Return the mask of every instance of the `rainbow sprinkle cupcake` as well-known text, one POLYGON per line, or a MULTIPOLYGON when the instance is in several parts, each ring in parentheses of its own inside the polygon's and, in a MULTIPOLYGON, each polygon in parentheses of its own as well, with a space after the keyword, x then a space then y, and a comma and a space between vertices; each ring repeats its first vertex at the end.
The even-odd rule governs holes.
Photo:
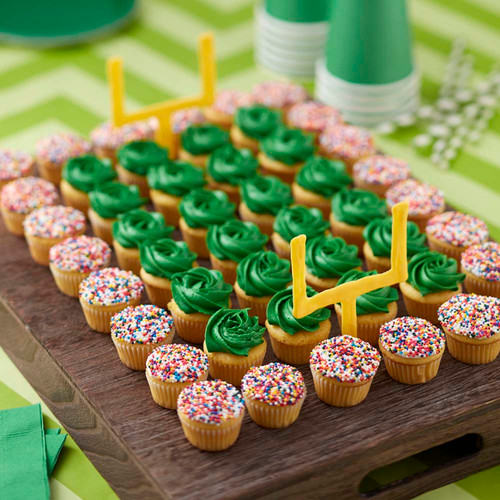
POLYGON ((307 101, 310 97, 306 89, 300 85, 286 82, 270 81, 256 84, 252 89, 251 95, 255 102, 275 109, 286 109, 295 104, 300 102, 307 101))
POLYGON ((0 189, 7 183, 21 177, 26 177, 33 174, 34 160, 32 156, 24 152, 8 149, 0 149, 0 189))
POLYGON ((343 120, 339 111, 331 106, 326 105, 322 103, 314 101, 307 101, 294 104, 289 110, 287 116, 287 122, 289 126, 300 129, 306 132, 310 132, 316 136, 331 126, 342 124, 343 120))
POLYGON ((468 292, 500 298, 500 243, 489 241, 484 243, 470 246, 461 256, 461 266, 462 272, 466 274, 465 281, 468 292))

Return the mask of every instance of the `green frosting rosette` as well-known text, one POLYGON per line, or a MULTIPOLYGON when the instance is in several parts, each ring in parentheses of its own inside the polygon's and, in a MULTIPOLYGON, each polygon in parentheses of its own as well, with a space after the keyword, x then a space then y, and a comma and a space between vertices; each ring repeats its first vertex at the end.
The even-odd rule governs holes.
POLYGON ((207 324, 205 334, 205 342, 208 352, 222 352, 242 356, 248 356, 249 351, 253 348, 263 343, 263 336, 266 329, 258 324, 258 317, 254 316, 249 316, 248 309, 229 309, 225 308, 217 311, 211 316, 207 324))
POLYGON ((211 254, 220 260, 230 260, 235 262, 239 262, 248 255, 263 249, 268 240, 268 236, 261 233, 258 227, 254 223, 233 219, 219 225, 210 226, 207 236, 207 246, 211 254))
POLYGON ((182 198, 179 208, 180 213, 185 220, 188 226, 192 228, 206 228, 212 225, 216 225, 221 224, 230 219, 234 218, 235 204, 229 202, 227 194, 221 191, 211 191, 203 189, 194 189, 182 198))
POLYGON ((341 189, 352 183, 352 178, 345 172, 345 166, 341 161, 329 160, 323 157, 313 156, 308 159, 297 175, 295 180, 298 185, 307 190, 320 195, 326 198, 330 198, 341 189))
POLYGON ((294 201, 290 185, 278 178, 273 176, 259 176, 257 175, 241 184, 241 195, 244 202, 251 211, 255 213, 277 215, 280 210, 291 205, 294 201))
MULTIPOLYGON (((292 287, 280 291, 273 296, 270 301, 267 308, 267 321, 271 324, 279 327, 287 333, 293 335, 300 331, 314 332, 318 329, 321 322, 329 319, 331 315, 331 311, 326 308, 321 308, 306 316, 301 318, 296 318, 292 313, 293 306, 292 287)), ((318 293, 309 286, 306 292, 308 297, 314 296, 318 293)))
POLYGON ((283 163, 287 165, 294 165, 303 162, 311 156, 314 152, 313 136, 304 133, 298 129, 292 129, 283 126, 278 128, 271 134, 264 138, 260 144, 261 149, 267 157, 283 163))
POLYGON ((217 148, 210 156, 207 167, 209 176, 215 181, 221 183, 227 183, 236 186, 245 180, 255 176, 258 168, 258 162, 249 149, 236 149, 231 143, 217 148))
POLYGON ((335 219, 353 226, 365 226, 374 219, 386 217, 387 211, 385 200, 381 199, 374 193, 370 191, 358 189, 348 189, 344 188, 334 195, 332 202, 332 209, 335 219))
POLYGON ((424 296, 429 294, 446 290, 458 291, 459 284, 463 282, 465 278, 465 274, 457 272, 457 262, 456 260, 438 252, 432 251, 424 251, 412 257, 408 265, 408 282, 424 296))
POLYGON ((162 238, 155 240, 147 240, 140 244, 140 260, 142 268, 151 275, 162 278, 171 279, 174 274, 185 271, 192 268, 193 264, 197 257, 196 253, 190 251, 186 243, 182 241, 175 241, 170 238, 162 238))
POLYGON ((274 131, 281 123, 281 117, 280 113, 261 105, 254 105, 247 107, 242 107, 237 110, 235 116, 235 122, 239 129, 247 136, 260 141, 274 131))
POLYGON ((165 225, 165 221, 163 215, 157 212, 149 212, 139 209, 135 209, 118 216, 118 221, 114 222, 112 228, 113 238, 125 248, 138 248, 140 244, 147 240, 154 240, 168 237, 173 231, 174 227, 165 225))
POLYGON ((232 291, 232 286, 224 282, 222 274, 216 270, 212 270, 202 267, 196 267, 172 276, 172 281, 171 285, 173 298, 180 309, 187 314, 200 313, 212 315, 215 311, 223 308, 227 308, 229 304, 229 298, 232 291))
POLYGON ((62 177, 72 186, 78 190, 87 193, 91 191, 96 186, 103 183, 112 181, 117 175, 113 169, 110 159, 100 159, 91 155, 86 155, 70 159, 63 168, 62 177))
POLYGON ((175 196, 182 197, 193 189, 202 188, 206 182, 204 178, 203 170, 186 162, 178 161, 170 161, 164 164, 152 166, 148 171, 147 178, 148 184, 151 189, 157 190, 175 196))
POLYGON ((148 173, 148 169, 152 166, 162 164, 168 162, 168 150, 159 146, 159 145, 152 141, 133 141, 121 147, 117 154, 118 161, 121 166, 127 170, 138 175, 144 176, 148 173))
POLYGON ((198 124, 196 125, 190 125, 181 135, 181 142, 183 149, 193 155, 205 155, 211 153, 221 146, 228 143, 228 133, 220 128, 210 124, 198 124))
POLYGON ((239 286, 247 295, 255 297, 261 297, 270 296, 283 289, 292 281, 292 276, 290 270, 290 260, 280 259, 276 253, 263 250, 248 255, 238 264, 237 271, 237 282, 239 286))
POLYGON ((329 235, 325 237, 321 236, 306 241, 306 268, 311 274, 319 278, 339 278, 344 275, 347 271, 362 266, 362 261, 357 257, 358 251, 357 245, 347 245, 345 241, 341 238, 329 235))
POLYGON ((107 182, 97 186, 89 194, 90 207, 99 215, 104 218, 116 218, 118 215, 140 207, 148 203, 149 199, 141 197, 137 185, 127 185, 116 182, 107 182))
POLYGON ((325 231, 329 226, 328 222, 324 220, 322 213, 318 208, 310 208, 300 205, 295 206, 283 208, 278 214, 274 222, 273 228, 282 238, 289 242, 295 237, 301 234, 305 234, 308 239, 323 235, 325 231))
MULTIPOLYGON (((398 300, 398 293, 396 289, 392 287, 385 287, 368 292, 356 298, 356 311, 358 315, 360 315, 385 312, 386 314, 389 310, 387 305, 398 300)), ((338 282, 337 287, 344 283, 355 281, 365 277, 377 274, 377 271, 364 271, 353 269, 342 276, 338 282)))
MULTIPOLYGON (((390 257, 391 253, 392 239, 392 216, 372 220, 363 230, 363 236, 368 243, 374 255, 380 257, 390 257)), ((412 256, 427 249, 425 244, 426 238, 425 234, 421 233, 416 223, 408 220, 407 227, 407 255, 412 256)))

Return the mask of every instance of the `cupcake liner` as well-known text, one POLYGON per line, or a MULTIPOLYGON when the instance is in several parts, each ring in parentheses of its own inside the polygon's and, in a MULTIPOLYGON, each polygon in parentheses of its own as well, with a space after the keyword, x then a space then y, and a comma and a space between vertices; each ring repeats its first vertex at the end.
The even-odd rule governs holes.
POLYGON ((186 314, 178 307, 174 300, 171 300, 168 306, 168 308, 173 318, 176 331, 181 338, 188 342, 199 344, 204 342, 206 326, 210 317, 211 316, 200 313, 186 314))
POLYGON ((179 222, 179 226, 184 240, 188 246, 191 251, 196 253, 199 258, 209 258, 209 251, 206 244, 206 240, 208 229, 204 228, 192 228, 188 226, 183 217, 180 217, 179 222))
POLYGON ((304 162, 299 163, 292 165, 288 165, 284 163, 274 160, 270 158, 264 153, 260 152, 257 158, 261 167, 262 173, 265 175, 270 175, 275 176, 279 178, 283 181, 289 184, 293 183, 296 175, 302 166, 303 166, 304 162))
POLYGON ((459 361, 468 364, 477 365, 490 363, 496 359, 500 352, 500 333, 487 339, 483 339, 479 340, 456 334, 443 327, 443 329, 446 335, 449 354, 459 361))
POLYGON ((340 278, 319 278, 308 271, 306 271, 306 283, 319 293, 326 290, 333 288, 336 286, 340 278))
POLYGON ((279 257, 285 259, 290 259, 290 243, 283 239, 277 232, 273 232, 271 236, 271 240, 274 248, 279 257))
POLYGON ((0 205, 1 212, 6 229, 11 233, 17 236, 24 236, 24 230, 23 223, 27 215, 15 212, 8 210, 2 205, 0 205))
POLYGON ((378 195, 379 197, 384 198, 387 191, 391 186, 391 184, 387 185, 383 184, 376 184, 367 182, 360 178, 354 173, 353 177, 354 185, 356 188, 370 191, 378 195))
POLYGON ((60 184, 60 188, 61 194, 64 204, 72 207, 79 210, 86 216, 90 207, 88 194, 75 188, 68 182, 64 179, 62 179, 60 184))
POLYGON ((140 297, 138 298, 129 300, 128 302, 107 306, 102 306, 89 304, 81 299, 80 302, 85 318, 90 328, 101 333, 110 333, 110 325, 111 317, 115 314, 130 306, 137 306, 140 302, 140 297))
POLYGON ((316 208, 320 209, 325 219, 328 220, 331 210, 331 200, 323 196, 303 188, 298 184, 295 181, 292 185, 292 190, 293 196, 297 204, 304 205, 308 207, 316 208))
POLYGON ((151 189, 150 194, 155 210, 163 215, 167 225, 171 225, 175 227, 179 227, 179 221, 180 215, 178 207, 181 199, 181 197, 171 195, 158 190, 151 189))
POLYGON ((223 183, 217 182, 208 175, 208 189, 215 190, 219 190, 224 192, 227 194, 229 201, 239 205, 241 199, 240 196, 239 186, 235 186, 228 183, 223 183))
POLYGON ((391 262, 389 257, 383 257, 375 256, 368 242, 365 242, 363 246, 363 252, 366 263, 368 270, 374 270, 381 274, 382 273, 388 271, 391 267, 391 262))
POLYGON ((139 190, 141 196, 149 198, 150 194, 149 191, 149 187, 146 176, 139 175, 129 171, 119 164, 117 164, 116 169, 118 176, 119 181, 125 184, 130 185, 134 185, 138 186, 139 190))
POLYGON ((208 162, 209 155, 194 155, 185 150, 181 147, 178 155, 180 160, 187 162, 204 169, 208 162))
POLYGON ((149 301, 151 303, 159 307, 166 309, 168 308, 168 304, 172 298, 171 285, 171 281, 167 279, 154 276, 148 273, 141 267, 139 274, 145 286, 149 301))
POLYGON ((281 406, 275 406, 264 403, 245 396, 244 399, 250 416, 257 425, 267 428, 283 428, 289 426, 297 420, 305 398, 305 393, 304 396, 293 405, 281 406))
POLYGON ((209 106, 204 109, 204 113, 207 121, 221 128, 228 130, 230 129, 233 123, 234 119, 233 115, 228 114, 220 112, 213 108, 214 107, 209 106))
POLYGON ((84 273, 77 271, 68 271, 58 268, 50 262, 49 266, 55 282, 58 288, 62 293, 72 297, 79 297, 79 285, 90 273, 84 273))
POLYGON ((300 365, 307 364, 309 361, 310 354, 312 350, 319 342, 301 345, 291 345, 283 343, 270 336, 270 339, 273 351, 277 358, 288 364, 295 365, 300 365))
POLYGON ((259 143, 256 139, 246 136, 240 128, 235 125, 233 125, 230 130, 230 137, 231 141, 236 147, 249 149, 256 155, 259 151, 259 143))
POLYGON ((441 241, 428 234, 427 233, 427 238, 430 250, 436 251, 444 254, 451 258, 454 258, 460 264, 462 253, 469 247, 457 247, 441 241))
MULTIPOLYGON (((50 248, 55 245, 63 241, 67 237, 59 238, 43 238, 35 236, 25 233, 25 237, 28 244, 29 249, 31 256, 36 263, 46 266, 49 266, 49 256, 50 248)), ((84 230, 83 232, 75 236, 83 234, 84 230)))
POLYGON ((210 259, 213 269, 219 270, 222 274, 225 282, 234 285, 236 279, 236 275, 237 263, 231 260, 221 260, 216 257, 210 253, 210 259))
POLYGON ((466 277, 464 283, 466 287, 468 293, 475 293, 481 295, 490 296, 500 298, 500 281, 490 281, 483 278, 478 277, 466 271, 462 267, 462 272, 466 273, 466 277))
POLYGON ((267 318, 267 307, 270 300, 273 296, 257 297, 253 297, 246 294, 240 287, 236 281, 234 285, 234 290, 238 299, 239 304, 241 309, 250 308, 249 315, 252 316, 257 316, 259 319, 259 324, 264 324, 267 318))
POLYGON ((113 167, 115 167, 117 162, 116 152, 114 148, 102 147, 94 146, 93 149, 94 154, 99 158, 108 159, 112 160, 113 167))
POLYGON ((62 165, 57 165, 50 162, 47 162, 39 160, 37 162, 37 166, 40 176, 44 179, 58 186, 60 185, 62 174, 62 165))
POLYGON ((255 223, 259 228, 262 233, 271 236, 274 230, 273 228, 275 216, 271 214, 261 214, 252 212, 244 202, 241 202, 239 206, 239 214, 241 219, 245 221, 249 221, 255 223))
POLYGON ((332 232, 334 236, 343 238, 347 244, 355 244, 358 248, 358 254, 362 255, 363 251, 363 246, 365 242, 363 235, 363 231, 365 226, 352 226, 342 222, 335 219, 333 212, 331 212, 329 219, 330 223, 332 232))
POLYGON ((91 207, 88 211, 88 216, 94 235, 98 237, 103 240, 110 245, 113 245, 112 224, 118 219, 114 218, 105 219, 96 213, 91 207))
POLYGON ((113 245, 118 263, 118 266, 122 269, 130 271, 137 275, 139 275, 141 267, 140 260, 140 254, 138 248, 127 248, 122 246, 117 240, 113 240, 113 245))

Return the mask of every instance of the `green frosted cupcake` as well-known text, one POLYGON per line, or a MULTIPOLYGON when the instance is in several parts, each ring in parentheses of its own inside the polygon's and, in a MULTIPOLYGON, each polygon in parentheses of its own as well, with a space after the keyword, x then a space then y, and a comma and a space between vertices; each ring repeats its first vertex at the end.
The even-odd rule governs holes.
POLYGON ((197 125, 190 125, 181 135, 181 148, 179 154, 179 158, 202 168, 206 167, 210 153, 212 153, 218 148, 228 143, 229 139, 228 133, 222 129, 214 125, 208 124, 199 124, 197 125))

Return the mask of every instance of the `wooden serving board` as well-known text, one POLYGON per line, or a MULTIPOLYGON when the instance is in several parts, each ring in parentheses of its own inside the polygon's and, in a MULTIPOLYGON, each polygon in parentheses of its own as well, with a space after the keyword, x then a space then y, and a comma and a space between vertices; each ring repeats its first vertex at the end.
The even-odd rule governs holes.
MULTIPOLYGON (((23 239, 8 234, 2 225, 0 229, 0 344, 79 445, 121 498, 142 500, 165 498, 183 499, 258 498, 324 498, 347 499, 366 498, 405 499, 460 479, 472 473, 500 463, 500 375, 500 359, 486 366, 469 366, 458 362, 445 353, 438 376, 430 382, 419 386, 405 386, 390 379, 382 363, 366 400, 356 407, 344 409, 327 406, 316 397, 308 366, 299 367, 306 378, 308 394, 298 421, 286 429, 270 430, 258 427, 246 414, 239 440, 228 451, 216 453, 202 452, 190 445, 184 436, 175 411, 163 409, 153 402, 144 373, 131 371, 120 362, 110 337, 88 329, 78 301, 61 294, 56 287, 49 270, 34 263, 23 239), (447 459, 407 478, 398 480, 370 493, 360 493, 360 482, 374 469, 463 436, 467 436, 445 448, 447 459)), ((332 334, 339 334, 338 319, 332 314, 332 334)), ((276 360, 269 345, 266 362, 276 360)), ((401 300, 399 316, 406 312, 401 300)), ((426 455, 437 456, 437 450, 426 455)))

